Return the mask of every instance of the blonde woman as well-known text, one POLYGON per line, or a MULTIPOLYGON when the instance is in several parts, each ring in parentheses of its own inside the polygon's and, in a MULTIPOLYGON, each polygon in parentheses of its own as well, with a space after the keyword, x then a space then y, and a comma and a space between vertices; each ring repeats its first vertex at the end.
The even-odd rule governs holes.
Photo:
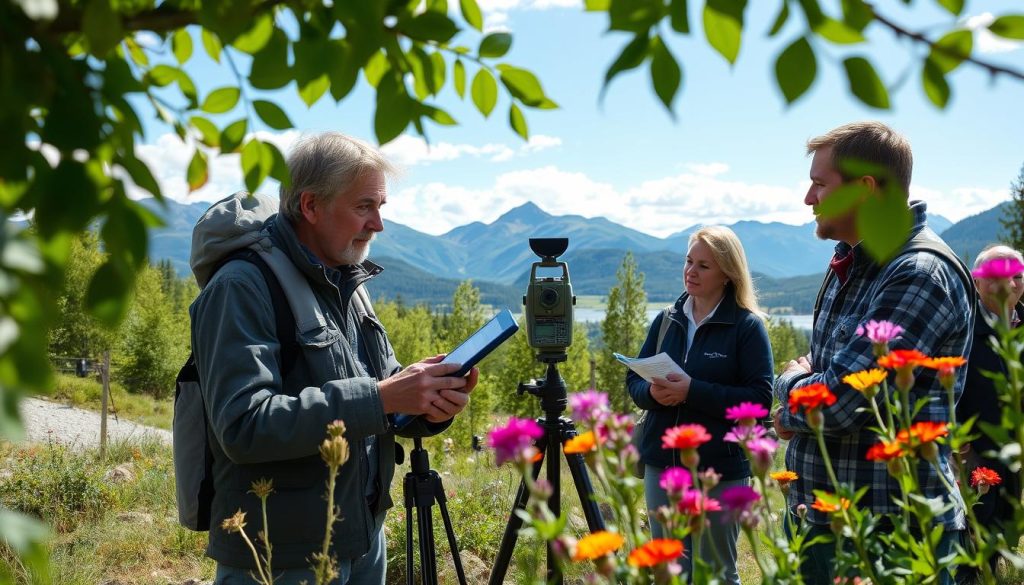
MULTIPOLYGON (((700 469, 712 468, 721 475, 721 482, 711 491, 711 498, 730 487, 748 485, 752 470, 739 445, 722 440, 733 424, 724 417, 726 408, 746 401, 770 407, 773 372, 773 359, 766 328, 762 320, 742 244, 731 229, 720 226, 703 227, 690 237, 683 273, 684 291, 672 307, 656 316, 638 358, 656 354, 663 321, 669 320, 660 346, 685 372, 648 382, 629 370, 626 387, 637 406, 647 411, 647 422, 640 428, 637 443, 645 470, 645 496, 649 511, 668 503, 667 496, 659 481, 665 469, 681 465, 677 451, 663 449, 661 438, 666 429, 681 424, 702 424, 714 438, 699 448, 700 469)), ((702 537, 702 557, 723 575, 727 583, 740 583, 736 568, 736 544, 739 528, 720 514, 711 513, 709 526, 702 537)), ((652 516, 651 526, 654 537, 666 536, 663 528, 652 516)), ((691 543, 685 542, 685 551, 693 550, 691 543)))

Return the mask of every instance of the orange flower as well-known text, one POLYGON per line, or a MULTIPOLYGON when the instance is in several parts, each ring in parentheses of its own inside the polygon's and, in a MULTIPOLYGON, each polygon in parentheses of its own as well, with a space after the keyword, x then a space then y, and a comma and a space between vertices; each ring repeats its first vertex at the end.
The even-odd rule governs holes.
POLYGON ((563 448, 564 453, 569 454, 584 454, 595 450, 596 446, 596 439, 593 431, 587 431, 587 432, 567 440, 563 448))
POLYGON ((863 392, 883 382, 887 378, 887 374, 883 369, 875 368, 876 369, 866 370, 849 374, 842 379, 842 381, 857 390, 863 392))
POLYGON ((958 356, 951 356, 947 357, 941 357, 929 358, 923 363, 919 365, 939 371, 941 373, 951 373, 956 368, 964 365, 968 362, 965 358, 958 356))
POLYGON ((594 560, 618 550, 624 542, 624 538, 617 533, 606 531, 599 531, 587 535, 578 541, 575 552, 573 556, 573 561, 594 560))
POLYGON ((683 542, 673 539, 653 539, 630 553, 627 561, 630 566, 637 567, 652 567, 661 563, 673 560, 683 554, 683 542))
POLYGON ((694 449, 713 439, 704 426, 697 424, 684 424, 667 429, 663 436, 663 448, 670 449, 694 449))
POLYGON ((798 474, 792 471, 786 470, 781 471, 770 473, 770 477, 782 486, 785 486, 799 478, 798 474))
POLYGON ((796 414, 801 406, 807 411, 813 410, 819 408, 824 405, 833 405, 836 401, 836 397, 825 384, 820 383, 816 383, 792 390, 789 395, 789 405, 792 413, 796 414))
POLYGON ((892 369, 911 368, 924 365, 930 358, 918 350, 914 349, 908 350, 893 350, 883 356, 878 358, 878 364, 885 368, 892 369))
POLYGON ((818 496, 812 506, 813 509, 828 513, 832 513, 840 511, 840 509, 848 509, 850 505, 850 501, 845 498, 841 498, 836 502, 836 497, 830 494, 828 498, 824 499, 818 496))
POLYGON ((917 444, 924 444, 932 442, 938 438, 948 435, 948 430, 945 422, 922 421, 913 424, 909 429, 909 433, 905 430, 901 430, 897 435, 897 441, 900 441, 907 445, 911 443, 910 438, 916 439, 917 444))
POLYGON ((870 447, 866 454, 866 459, 870 461, 888 461, 899 457, 905 454, 904 445, 900 440, 890 442, 882 441, 870 447))
POLYGON ((970 483, 972 487, 978 487, 979 485, 990 486, 994 486, 1002 483, 1002 479, 996 471, 986 467, 977 467, 971 472, 970 483))

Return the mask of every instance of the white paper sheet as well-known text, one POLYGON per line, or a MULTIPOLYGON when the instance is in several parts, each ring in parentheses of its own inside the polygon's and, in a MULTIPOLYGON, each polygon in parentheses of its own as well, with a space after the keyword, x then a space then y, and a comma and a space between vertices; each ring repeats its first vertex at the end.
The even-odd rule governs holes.
POLYGON ((652 382, 652 377, 658 377, 665 378, 668 374, 673 373, 683 374, 684 372, 677 363, 668 356, 664 351, 660 353, 646 358, 630 358, 617 353, 613 353, 614 357, 639 375, 648 382, 652 382))

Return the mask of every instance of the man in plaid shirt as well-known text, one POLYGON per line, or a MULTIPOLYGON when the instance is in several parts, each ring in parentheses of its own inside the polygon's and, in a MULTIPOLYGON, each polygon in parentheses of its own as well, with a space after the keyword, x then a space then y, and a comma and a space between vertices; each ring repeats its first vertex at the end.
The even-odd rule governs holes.
MULTIPOLYGON (((868 401, 860 392, 841 382, 844 375, 876 367, 870 339, 855 333, 858 326, 872 320, 887 320, 905 329, 890 347, 917 350, 931 356, 966 356, 970 350, 974 317, 970 295, 956 267, 933 251, 907 251, 879 266, 862 247, 853 211, 838 217, 822 217, 816 208, 840 186, 858 183, 873 193, 893 186, 908 194, 912 165, 911 149, 905 138, 878 121, 846 124, 808 142, 807 152, 813 154, 810 176, 812 183, 803 202, 815 209, 818 238, 838 240, 830 267, 836 277, 828 278, 813 329, 810 355, 790 362, 774 384, 774 394, 780 405, 774 416, 778 436, 790 440, 786 455, 786 467, 800 476, 789 488, 788 503, 791 510, 804 503, 813 534, 830 534, 828 514, 810 508, 815 499, 813 490, 836 491, 828 477, 821 452, 802 410, 793 415, 786 406, 791 390, 814 383, 825 383, 838 398, 834 405, 823 408, 825 444, 839 482, 868 490, 859 503, 877 514, 898 514, 894 500, 901 493, 897 481, 888 472, 885 463, 866 460, 867 449, 878 442, 868 401), (848 168, 846 161, 860 161, 883 171, 871 176, 839 171, 848 168)), ((925 397, 930 398, 914 421, 952 421, 946 394, 933 371, 918 369, 909 404, 925 397)), ((833 583, 835 544, 827 543, 810 547, 803 568, 807 583, 833 583)), ((937 557, 952 551, 965 526, 963 502, 957 494, 954 505, 934 519, 946 529, 937 557)), ((931 463, 920 461, 917 471, 923 496, 949 501, 949 492, 931 463)), ((909 202, 914 221, 907 240, 914 236, 941 242, 940 238, 927 226, 925 202, 909 202)), ((949 485, 955 485, 948 446, 939 448, 939 467, 949 485)), ((965 369, 958 372, 954 392, 958 398, 963 388, 965 369)))

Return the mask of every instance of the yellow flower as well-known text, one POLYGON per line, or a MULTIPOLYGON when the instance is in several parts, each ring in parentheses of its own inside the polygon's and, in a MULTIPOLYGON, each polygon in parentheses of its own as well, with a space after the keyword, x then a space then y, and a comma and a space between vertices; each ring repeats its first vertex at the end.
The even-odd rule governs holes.
POLYGON ((596 438, 593 431, 587 431, 587 432, 567 440, 563 447, 565 454, 581 454, 590 452, 595 450, 596 446, 596 438))
POLYGON ((573 561, 591 560, 595 560, 619 549, 624 544, 624 538, 617 533, 606 531, 599 531, 588 535, 580 539, 577 544, 575 552, 573 556, 573 561))
POLYGON ((878 368, 861 371, 850 374, 844 377, 842 381, 857 390, 863 392, 883 382, 887 377, 887 371, 878 368))

